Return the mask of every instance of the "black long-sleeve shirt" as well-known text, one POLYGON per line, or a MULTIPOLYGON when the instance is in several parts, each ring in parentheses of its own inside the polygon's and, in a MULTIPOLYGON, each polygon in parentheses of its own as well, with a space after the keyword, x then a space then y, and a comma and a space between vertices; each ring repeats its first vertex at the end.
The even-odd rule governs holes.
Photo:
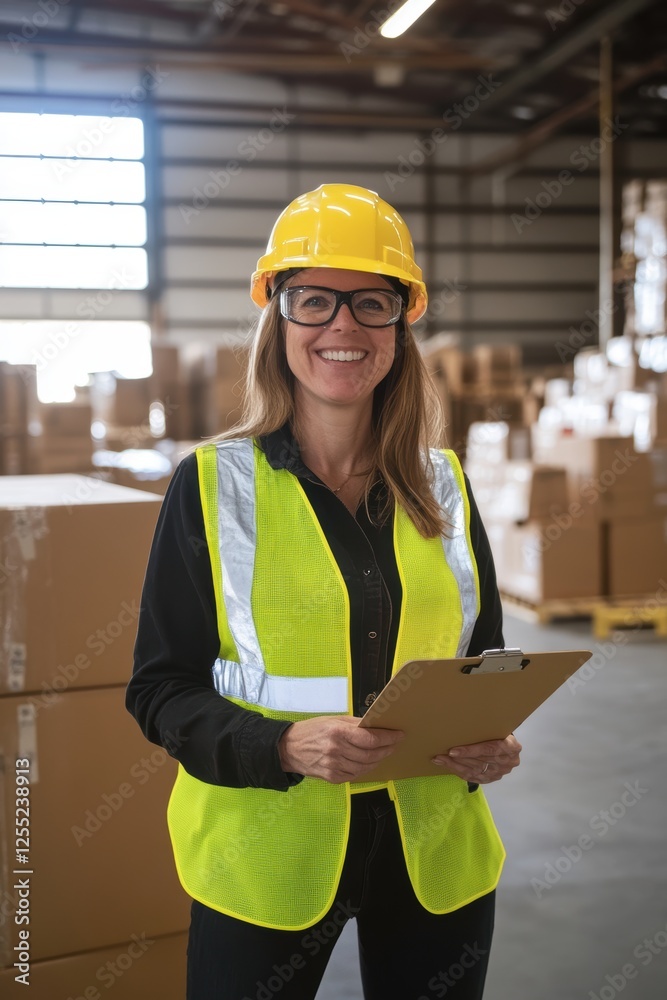
MULTIPOLYGON (((277 743, 290 722, 271 719, 237 705, 216 693, 211 672, 220 648, 213 581, 199 492, 196 457, 190 454, 176 469, 161 508, 146 572, 134 654, 134 671, 127 690, 126 704, 149 740, 164 747, 191 775, 205 782, 235 787, 261 787, 284 791, 303 777, 282 771, 277 743)), ((362 501, 354 517, 337 496, 302 463, 296 442, 287 426, 259 440, 271 467, 288 470, 298 477, 320 523, 349 591, 353 697, 354 713, 360 717, 389 678, 394 655, 402 595, 393 546, 393 515, 381 527, 369 519, 362 501)), ((465 482, 471 511, 471 537, 480 579, 481 605, 466 655, 477 655, 485 649, 503 647, 502 612, 489 544, 466 476, 465 482)), ((372 516, 381 500, 383 485, 379 481, 372 490, 369 506, 372 516)))

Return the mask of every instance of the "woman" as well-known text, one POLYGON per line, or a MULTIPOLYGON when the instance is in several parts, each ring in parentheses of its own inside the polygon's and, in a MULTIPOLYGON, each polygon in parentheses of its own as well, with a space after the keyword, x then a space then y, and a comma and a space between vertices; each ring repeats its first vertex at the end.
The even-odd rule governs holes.
POLYGON ((364 996, 369 1000, 453 995, 461 1000, 481 998, 492 935, 495 890, 505 854, 479 785, 497 780, 518 764, 520 747, 514 738, 465 747, 437 759, 443 776, 365 784, 363 775, 392 752, 402 732, 358 728, 358 720, 394 671, 408 660, 472 654, 503 645, 501 611, 488 542, 455 454, 427 448, 441 437, 439 407, 409 326, 424 314, 427 299, 408 230, 396 210, 367 189, 333 183, 297 198, 280 216, 253 278, 251 298, 264 309, 252 350, 244 422, 180 463, 165 498, 147 570, 128 705, 149 739, 166 747, 181 764, 169 807, 169 825, 180 879, 193 900, 188 955, 188 1000, 257 1000, 314 997, 339 932, 352 915, 357 919, 364 996))

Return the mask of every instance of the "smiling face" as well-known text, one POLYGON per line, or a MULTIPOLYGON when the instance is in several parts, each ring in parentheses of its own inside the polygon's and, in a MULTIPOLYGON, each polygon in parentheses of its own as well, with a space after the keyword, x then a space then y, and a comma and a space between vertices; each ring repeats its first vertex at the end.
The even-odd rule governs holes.
MULTIPOLYGON (((302 326, 283 319, 287 362, 296 380, 296 403, 337 405, 370 404, 374 389, 391 369, 395 355, 396 325, 380 328, 363 326, 354 319, 347 304, 343 304, 330 322, 318 327, 302 326)), ((285 287, 307 285, 319 286, 344 291, 373 288, 393 290, 391 285, 380 276, 365 272, 326 268, 311 268, 300 272, 289 280, 285 287)))

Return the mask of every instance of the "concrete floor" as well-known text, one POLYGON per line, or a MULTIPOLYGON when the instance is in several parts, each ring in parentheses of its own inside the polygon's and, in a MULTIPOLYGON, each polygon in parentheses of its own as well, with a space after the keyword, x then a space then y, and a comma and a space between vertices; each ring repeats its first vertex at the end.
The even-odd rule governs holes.
MULTIPOLYGON (((547 627, 532 626, 507 615, 505 641, 526 651, 585 648, 603 653, 590 679, 572 689, 564 685, 516 734, 524 748, 520 768, 485 791, 508 854, 498 893, 496 928, 484 1000, 613 1000, 622 993, 623 1000, 665 1000, 667 996, 667 644, 649 631, 623 633, 622 642, 596 645, 587 622, 560 623, 547 627), (573 864, 564 853, 585 833, 587 847, 573 864), (636 790, 622 801, 627 783, 636 790)), ((361 1000, 355 923, 350 921, 339 940, 318 993, 318 1000, 361 1000)))

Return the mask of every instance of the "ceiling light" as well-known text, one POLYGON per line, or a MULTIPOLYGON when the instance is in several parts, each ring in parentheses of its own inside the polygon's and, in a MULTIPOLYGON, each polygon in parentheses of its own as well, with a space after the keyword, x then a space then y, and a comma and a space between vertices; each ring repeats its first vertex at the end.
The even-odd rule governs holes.
POLYGON ((512 108, 512 116, 525 120, 530 120, 536 117, 536 113, 533 108, 526 106, 516 106, 512 108))
POLYGON ((427 9, 432 6, 435 0, 406 0, 406 2, 384 22, 380 28, 380 34, 387 38, 396 38, 405 32, 427 9))

